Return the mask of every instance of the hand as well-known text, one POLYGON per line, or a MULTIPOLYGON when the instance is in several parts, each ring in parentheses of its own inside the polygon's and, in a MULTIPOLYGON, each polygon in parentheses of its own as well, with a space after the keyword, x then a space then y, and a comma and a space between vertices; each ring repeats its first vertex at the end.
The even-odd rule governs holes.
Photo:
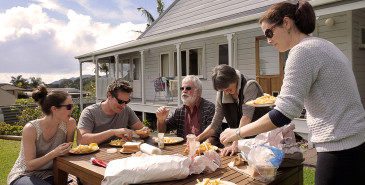
POLYGON ((160 107, 159 107, 156 112, 156 116, 158 120, 165 121, 167 118, 170 110, 165 108, 164 106, 160 107))
POLYGON ((223 132, 222 132, 220 136, 220 140, 223 145, 228 146, 229 143, 235 141, 237 141, 239 139, 236 134, 236 129, 232 129, 228 128, 223 132))
POLYGON ((115 129, 114 131, 114 135, 121 138, 126 141, 131 141, 132 139, 133 132, 130 130, 125 128, 121 128, 119 129, 115 129))
POLYGON ((55 157, 61 156, 67 154, 71 148, 72 146, 72 142, 68 142, 70 143, 65 143, 61 144, 51 151, 55 154, 55 157))
POLYGON ((139 130, 144 131, 145 131, 147 132, 143 134, 139 134, 135 133, 138 135, 140 136, 138 137, 145 138, 146 138, 150 136, 151 132, 149 128, 147 127, 143 127, 143 128, 139 130))
POLYGON ((231 146, 227 147, 225 147, 225 148, 221 150, 221 155, 223 156, 227 156, 229 153, 231 157, 232 156, 238 151, 238 146, 237 146, 238 144, 237 143, 239 142, 235 141, 231 146))

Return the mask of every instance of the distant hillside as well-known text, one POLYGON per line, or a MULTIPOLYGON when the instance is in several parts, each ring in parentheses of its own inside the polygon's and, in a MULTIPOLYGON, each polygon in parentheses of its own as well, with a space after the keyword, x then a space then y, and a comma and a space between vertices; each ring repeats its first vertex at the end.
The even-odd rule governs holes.
MULTIPOLYGON (((67 79, 61 79, 56 81, 55 81, 49 84, 59 84, 63 81, 67 79)), ((83 75, 82 78, 88 78, 94 76, 92 75, 83 75)), ((73 77, 69 79, 73 81, 74 81, 78 78, 80 77, 73 77)))

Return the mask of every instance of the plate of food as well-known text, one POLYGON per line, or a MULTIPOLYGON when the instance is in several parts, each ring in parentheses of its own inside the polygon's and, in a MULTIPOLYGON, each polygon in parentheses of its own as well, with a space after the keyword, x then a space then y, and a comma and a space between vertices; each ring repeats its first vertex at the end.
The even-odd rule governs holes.
POLYGON ((121 139, 117 139, 115 140, 111 140, 109 143, 109 145, 114 146, 121 147, 127 142, 125 140, 121 139))
POLYGON ((99 151, 99 148, 97 144, 96 143, 92 143, 88 145, 78 145, 77 147, 73 148, 72 147, 69 151, 69 153, 74 154, 89 154, 94 152, 99 151))
POLYGON ((235 183, 227 181, 221 180, 219 179, 221 178, 215 179, 204 178, 202 182, 198 181, 200 180, 198 178, 197 181, 196 185, 236 185, 235 183))
POLYGON ((258 97, 257 99, 246 102, 246 105, 248 105, 256 107, 263 107, 274 106, 275 104, 275 100, 276 102, 277 98, 268 94, 264 93, 264 96, 258 97))
MULTIPOLYGON (((211 144, 207 142, 202 142, 204 143, 200 144, 200 149, 196 151, 198 155, 199 154, 203 153, 207 151, 215 151, 219 149, 217 146, 211 145, 211 144)), ((188 147, 186 147, 184 152, 187 153, 189 153, 189 151, 188 147)))
MULTIPOLYGON (((170 144, 174 144, 179 143, 184 141, 184 139, 180 137, 164 137, 164 144, 166 145, 170 144)), ((158 143, 158 139, 159 138, 155 137, 153 138, 156 143, 158 143)))

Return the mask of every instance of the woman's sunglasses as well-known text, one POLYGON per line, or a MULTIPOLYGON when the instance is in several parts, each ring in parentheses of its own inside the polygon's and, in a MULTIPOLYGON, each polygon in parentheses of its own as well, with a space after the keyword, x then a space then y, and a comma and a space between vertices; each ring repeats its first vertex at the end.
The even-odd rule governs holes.
POLYGON ((184 89, 188 91, 189 91, 193 88, 191 87, 187 86, 189 87, 180 87, 180 90, 183 91, 184 89))
POLYGON ((265 36, 266 38, 270 38, 271 39, 274 35, 273 30, 277 25, 278 24, 274 24, 271 28, 265 30, 265 36))
POLYGON ((118 104, 125 104, 123 103, 128 104, 131 100, 130 99, 126 101, 118 99, 117 97, 113 97, 117 100, 118 104))
POLYGON ((70 104, 66 105, 59 105, 56 107, 66 107, 67 110, 71 110, 73 108, 73 104, 70 104))

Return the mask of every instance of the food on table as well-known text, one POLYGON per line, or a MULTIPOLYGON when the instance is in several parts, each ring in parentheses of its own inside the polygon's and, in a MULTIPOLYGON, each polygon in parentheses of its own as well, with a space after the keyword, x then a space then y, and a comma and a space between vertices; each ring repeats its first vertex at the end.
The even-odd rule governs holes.
POLYGON ((117 139, 116 140, 112 140, 108 143, 111 145, 116 146, 121 146, 126 143, 126 141, 122 139, 117 139))
POLYGON ((120 151, 123 153, 134 153, 139 151, 140 149, 141 142, 127 142, 123 145, 123 149, 120 151))
POLYGON ((197 181, 198 183, 195 185, 228 185, 228 183, 222 181, 218 178, 219 179, 214 179, 204 178, 202 182, 198 181, 200 180, 198 178, 197 181))
POLYGON ((251 105, 260 104, 269 104, 276 103, 274 102, 278 99, 277 98, 266 93, 264 93, 264 96, 262 96, 254 100, 249 101, 245 104, 251 105))
POLYGON ((99 148, 97 143, 91 143, 88 145, 78 145, 77 147, 73 148, 72 148, 68 151, 71 153, 77 154, 88 153, 93 152, 98 150, 99 148))
POLYGON ((109 148, 111 149, 107 149, 107 153, 116 153, 117 151, 117 149, 115 148, 109 148))
MULTIPOLYGON (((198 152, 203 153, 207 151, 214 151, 218 149, 218 147, 210 144, 211 143, 205 142, 204 142, 200 145, 200 149, 199 149, 195 152, 198 154, 200 153, 198 152)), ((184 152, 186 153, 190 152, 189 151, 188 147, 186 147, 184 152)))
MULTIPOLYGON (((164 143, 175 143, 180 141, 181 140, 177 140, 173 138, 168 137, 164 137, 164 143)), ((155 138, 155 142, 159 143, 158 142, 158 138, 155 138)))
POLYGON ((147 134, 148 132, 148 130, 143 130, 142 129, 134 131, 135 134, 140 135, 147 134))
POLYGON ((242 165, 247 164, 247 160, 243 157, 242 158, 242 154, 238 153, 236 157, 234 159, 234 166, 238 166, 242 165))

